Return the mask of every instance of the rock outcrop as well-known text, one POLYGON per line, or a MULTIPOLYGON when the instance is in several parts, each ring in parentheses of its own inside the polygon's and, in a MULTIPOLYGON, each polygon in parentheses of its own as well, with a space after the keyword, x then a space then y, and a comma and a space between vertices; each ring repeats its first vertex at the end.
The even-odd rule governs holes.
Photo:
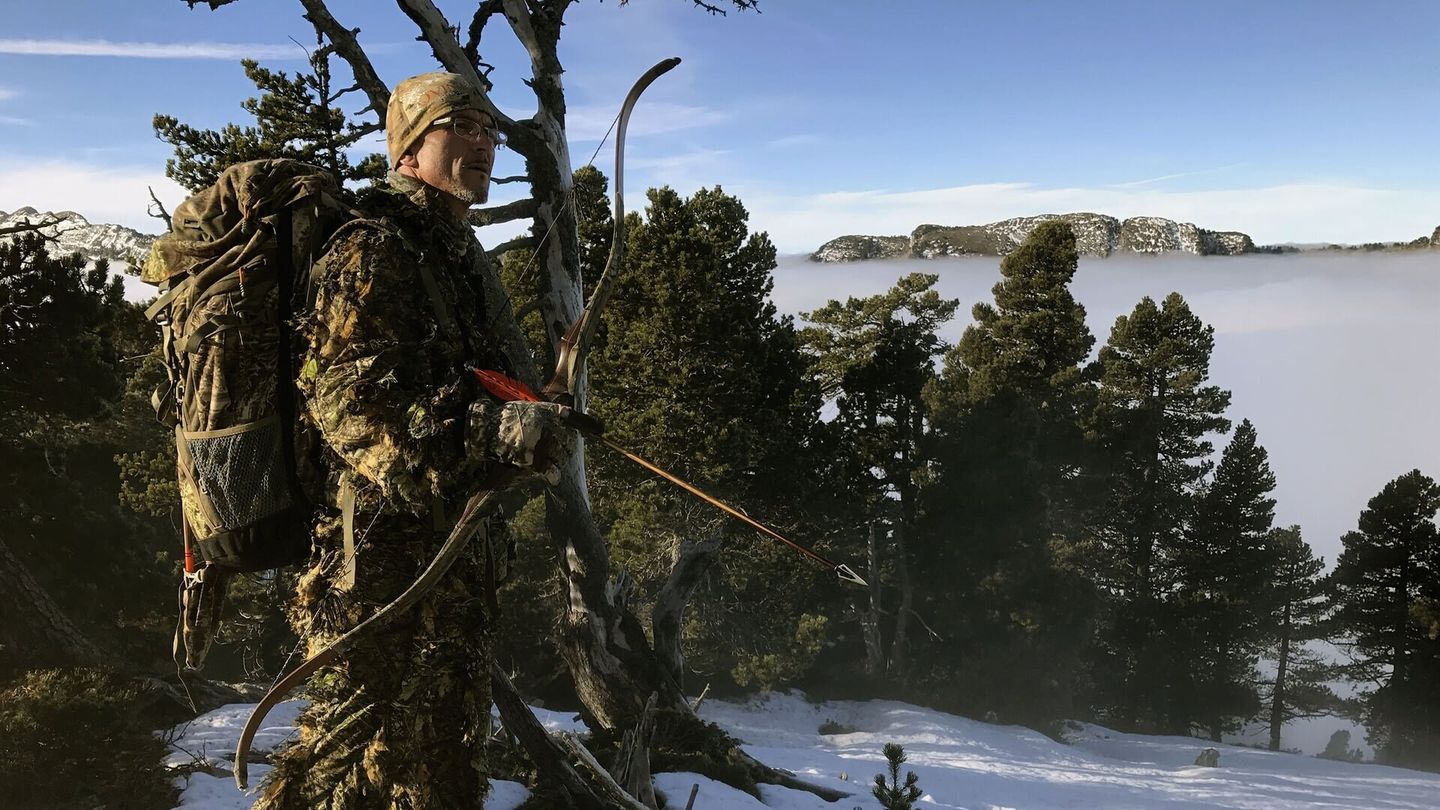
POLYGON ((843 236, 826 243, 809 256, 812 261, 823 262, 845 262, 881 258, 899 258, 909 256, 911 239, 905 236, 843 236))
POLYGON ((901 244, 902 237, 843 236, 828 242, 810 256, 811 260, 826 262, 898 257, 929 258, 965 255, 1003 256, 1015 250, 1039 224, 1057 220, 1069 223, 1076 234, 1078 250, 1083 254, 1107 256, 1115 252, 1140 253, 1184 252, 1199 255, 1238 255, 1259 250, 1248 235, 1239 232, 1206 230, 1195 225, 1156 217, 1136 217, 1124 220, 1096 213, 1070 213, 1020 217, 983 225, 955 226, 921 225, 912 232, 906 246, 901 244))
POLYGON ((24 207, 8 214, 0 211, 0 230, 15 225, 59 221, 41 230, 47 235, 56 237, 52 251, 67 254, 76 251, 91 259, 105 258, 114 261, 128 261, 144 255, 156 237, 123 226, 110 224, 92 224, 84 216, 72 211, 40 212, 31 207, 24 207))

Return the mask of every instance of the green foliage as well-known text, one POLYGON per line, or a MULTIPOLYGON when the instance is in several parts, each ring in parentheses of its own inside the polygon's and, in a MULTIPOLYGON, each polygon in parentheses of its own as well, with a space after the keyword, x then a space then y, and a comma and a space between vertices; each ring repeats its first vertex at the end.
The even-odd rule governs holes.
POLYGON ((331 50, 328 46, 317 49, 310 58, 311 72, 294 76, 260 67, 254 60, 242 60, 242 68, 262 95, 242 102, 242 108, 256 119, 256 126, 229 124, 219 131, 196 129, 169 115, 157 114, 152 121, 157 137, 174 147, 177 155, 166 163, 166 175, 193 192, 213 184, 223 169, 235 163, 264 158, 291 158, 327 169, 345 181, 377 181, 385 176, 386 156, 374 153, 354 164, 346 152, 367 130, 347 125, 345 112, 332 104, 339 95, 331 90, 330 63, 331 50))
POLYGON ((30 417, 41 413, 56 426, 95 416, 120 392, 123 379, 114 341, 116 314, 124 299, 120 279, 111 276, 105 260, 87 269, 87 261, 78 254, 53 259, 46 250, 43 237, 27 233, 0 247, 0 345, 0 372, 9 382, 0 389, 0 424, 7 437, 37 429, 30 417))
POLYGON ((806 613, 800 616, 795 631, 793 643, 787 650, 774 653, 744 654, 732 670, 732 676, 738 686, 745 687, 753 684, 763 691, 768 691, 781 684, 796 681, 809 670, 823 646, 829 621, 828 617, 806 613))
MULTIPOLYGON (((0 389, 0 507, 7 520, 6 546, 82 632, 125 655, 147 662, 163 660, 166 649, 163 639, 173 621, 160 616, 173 602, 173 585, 166 581, 167 564, 156 556, 169 544, 168 522, 138 517, 119 509, 120 483, 114 457, 151 451, 165 439, 142 395, 132 387, 131 363, 145 370, 141 307, 123 301, 120 284, 103 261, 89 268, 81 255, 52 257, 39 237, 25 235, 0 247, 0 375, 7 381, 0 389)), ((26 661, 6 661, 9 666, 26 667, 26 661)))
POLYGON ((1290 720, 1339 712, 1339 700, 1328 684, 1337 678, 1336 666, 1324 657, 1306 648, 1306 642, 1329 637, 1328 615, 1330 608, 1326 592, 1323 560, 1315 557, 1309 545, 1302 539, 1299 526, 1271 529, 1266 540, 1273 556, 1273 581, 1265 594, 1269 612, 1265 618, 1266 642, 1265 655, 1277 662, 1277 676, 1268 685, 1269 720, 1272 732, 1272 750, 1279 750, 1281 726, 1290 720))
POLYGON ((1381 684, 1363 697, 1364 716, 1379 762, 1440 770, 1440 700, 1433 686, 1440 677, 1440 644, 1423 621, 1417 621, 1416 605, 1427 605, 1440 594, 1440 529, 1435 522, 1440 506, 1440 485, 1415 469, 1387 483, 1360 514, 1357 529, 1342 537, 1343 549, 1332 576, 1338 629, 1351 640, 1348 675, 1357 681, 1381 684))
POLYGON ((1131 727, 1159 728, 1178 733, 1188 732, 1190 719, 1183 705, 1190 678, 1184 661, 1168 643, 1181 643, 1178 628, 1184 613, 1168 595, 1179 586, 1182 572, 1176 561, 1196 512, 1197 496, 1212 465, 1209 434, 1229 429, 1223 413, 1229 402, 1229 393, 1207 383, 1214 330, 1200 321, 1178 293, 1171 293, 1160 306, 1147 296, 1129 315, 1118 318, 1096 364, 1097 399, 1088 430, 1097 450, 1097 470, 1108 488, 1103 507, 1090 522, 1085 564, 1098 584, 1109 593, 1109 605, 1094 663, 1103 694, 1098 698, 1112 720, 1131 727))
POLYGON ((1001 263, 1002 280, 993 287, 994 303, 979 302, 972 307, 975 321, 945 358, 943 372, 924 392, 934 423, 935 467, 922 495, 926 541, 916 553, 925 571, 943 571, 944 587, 934 587, 925 600, 925 613, 947 616, 947 640, 929 653, 936 665, 931 688, 959 709, 979 715, 992 711, 1009 720, 1040 724, 1069 715, 1078 656, 1090 633, 1095 595, 1070 561, 1082 521, 1085 496, 1080 473, 1087 461, 1081 423, 1091 395, 1081 368, 1093 342, 1081 307, 1068 290, 1079 261, 1071 226, 1054 221, 1041 226, 1001 263))
POLYGON ((150 720, 141 715, 142 693, 133 681, 109 670, 87 669, 31 671, 0 693, 0 792, 8 806, 44 810, 51 808, 99 807, 141 810, 172 806, 178 796, 162 763, 166 744, 152 733, 150 720))
POLYGON ((1351 736, 1350 732, 1344 729, 1335 731, 1329 739, 1325 748, 1322 752, 1316 755, 1318 758, 1346 762, 1362 762, 1364 757, 1362 749, 1349 747, 1351 736))
POLYGON ((933 288, 939 276, 914 272, 899 279, 891 289, 880 295, 831 302, 802 316, 811 323, 801 334, 813 373, 827 397, 834 397, 838 415, 818 432, 831 457, 826 475, 841 526, 867 526, 884 521, 890 530, 882 533, 889 546, 872 561, 870 577, 899 591, 893 613, 895 623, 888 657, 880 654, 879 613, 886 608, 872 603, 867 620, 872 629, 867 645, 867 669, 874 676, 886 665, 901 685, 910 680, 910 625, 915 597, 913 549, 917 540, 918 493, 930 455, 926 446, 927 412, 923 391, 934 376, 934 359, 947 348, 937 330, 953 316, 959 302, 942 298, 933 288))
POLYGON ((586 165, 576 170, 573 176, 581 270, 584 281, 583 288, 587 298, 598 280, 608 259, 613 240, 614 221, 607 195, 608 181, 604 174, 592 165, 586 165))
POLYGON ((901 766, 907 761, 902 745, 888 742, 883 749, 889 772, 888 781, 885 774, 876 774, 875 785, 872 789, 872 794, 880 803, 883 810, 912 810, 914 803, 921 797, 922 793, 917 784, 918 778, 913 771, 907 772, 902 783, 900 772, 901 766))
POLYGON ((1224 732, 1236 730, 1260 709, 1254 671, 1268 629, 1267 588, 1274 579, 1276 558, 1268 534, 1273 522, 1275 501, 1269 497, 1276 483, 1264 448, 1259 445, 1253 425, 1246 419, 1236 429, 1211 480, 1199 496, 1193 529, 1182 537, 1174 558, 1176 584, 1172 594, 1174 627, 1166 628, 1172 637, 1174 654, 1185 661, 1183 680, 1175 685, 1169 714, 1173 723, 1199 724, 1217 741, 1224 732))
MULTIPOLYGON (((819 396, 806 374, 794 327, 769 301, 776 251, 766 235, 748 233, 748 215, 740 201, 717 188, 700 190, 686 199, 664 187, 650 190, 643 219, 634 213, 627 229, 627 254, 590 359, 590 410, 605 421, 611 437, 726 501, 741 504, 784 532, 797 523, 795 508, 813 482, 807 442, 819 408, 819 396)), ((587 459, 597 516, 607 531, 613 561, 634 575, 642 604, 663 586, 680 542, 719 540, 724 549, 691 601, 683 630, 689 662, 699 669, 730 671, 741 657, 788 649, 807 599, 820 599, 815 574, 787 558, 788 552, 609 451, 593 447, 587 459)), ((591 169, 576 173, 584 261, 588 273, 609 251, 603 177, 591 169)))

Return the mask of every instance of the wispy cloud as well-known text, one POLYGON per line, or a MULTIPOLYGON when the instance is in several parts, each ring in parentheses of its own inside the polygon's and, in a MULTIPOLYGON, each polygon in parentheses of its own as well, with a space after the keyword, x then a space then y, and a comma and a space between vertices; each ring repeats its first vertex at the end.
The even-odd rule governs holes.
POLYGON ((1118 188, 1128 188, 1152 184, 1180 178, 1212 174, 1231 170, 1245 166, 1243 162, 1205 169, 1170 174, 1134 181, 1112 184, 1118 188))
POLYGON ((823 141, 817 134, 798 134, 783 137, 770 141, 767 145, 773 148, 791 148, 814 145, 823 141))
POLYGON ((8 116, 0 116, 0 125, 25 126, 32 126, 35 122, 32 120, 18 117, 8 116))
POLYGON ((0 39, 0 53, 21 55, 149 58, 160 59, 213 59, 236 60, 244 58, 265 59, 305 59, 306 53, 294 44, 191 42, 164 43, 152 42, 115 42, 104 40, 6 39, 0 39))
POLYGON ((0 102, 8 101, 18 97, 20 95, 19 91, 9 87, 0 86, 0 102))

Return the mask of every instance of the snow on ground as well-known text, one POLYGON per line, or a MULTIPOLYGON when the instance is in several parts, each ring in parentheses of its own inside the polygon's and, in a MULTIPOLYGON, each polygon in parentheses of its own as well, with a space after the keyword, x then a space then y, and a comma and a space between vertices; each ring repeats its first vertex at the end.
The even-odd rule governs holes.
MULTIPOLYGON (((1277 753, 1189 738, 1125 734, 1091 724, 1071 724, 1066 745, 1026 728, 988 724, 889 700, 810 702, 801 694, 772 694, 743 702, 707 701, 700 714, 743 740, 749 753, 765 763, 790 770, 812 783, 853 793, 852 797, 831 805, 807 792, 762 785, 761 800, 695 773, 658 773, 655 784, 672 808, 684 808, 692 786, 698 785, 695 810, 842 810, 879 808, 870 791, 874 776, 886 769, 881 749, 887 741, 902 744, 924 794, 917 807, 975 810, 1075 808, 1198 810, 1202 808, 1415 810, 1440 808, 1440 775, 1374 765, 1332 762, 1298 754, 1277 753), (1207 746, 1220 751, 1220 768, 1205 768, 1192 763, 1207 746)), ((231 778, 231 756, 251 705, 233 703, 173 730, 171 766, 204 763, 209 769, 176 778, 183 790, 181 807, 208 810, 243 810, 255 797, 238 793, 231 778)), ((291 701, 277 706, 256 738, 256 750, 270 750, 287 740, 304 701, 291 701)), ((495 780, 484 810, 513 810, 529 795, 523 785, 495 780)), ((572 713, 535 709, 540 721, 550 730, 584 731, 572 713)), ((269 768, 251 765, 251 785, 259 785, 269 768)))

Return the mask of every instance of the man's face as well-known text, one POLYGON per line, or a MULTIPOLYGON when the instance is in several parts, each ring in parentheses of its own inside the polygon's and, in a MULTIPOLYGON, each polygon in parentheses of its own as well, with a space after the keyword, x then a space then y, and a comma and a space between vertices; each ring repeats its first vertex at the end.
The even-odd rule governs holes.
MULTIPOLYGON (((432 125, 406 156, 414 158, 413 177, 465 203, 465 207, 484 203, 487 199, 496 146, 495 141, 486 135, 474 136, 478 132, 493 132, 493 121, 482 112, 462 109, 444 117, 436 125, 432 125)), ((402 166, 409 161, 402 159, 402 166)))

